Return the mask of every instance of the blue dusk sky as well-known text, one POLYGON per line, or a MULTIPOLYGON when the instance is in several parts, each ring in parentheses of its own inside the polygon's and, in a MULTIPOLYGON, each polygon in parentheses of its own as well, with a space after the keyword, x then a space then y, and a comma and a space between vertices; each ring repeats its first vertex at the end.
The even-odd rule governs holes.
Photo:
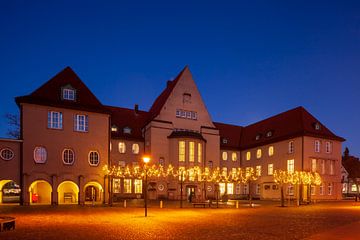
POLYGON ((174 78, 185 65, 189 65, 191 71, 213 120, 244 126, 298 106, 303 106, 336 134, 347 139, 343 146, 348 146, 352 154, 360 156, 360 78, 360 1, 142 1, 35 1, 0 1, 0 80, 2 85, 1 100, 0 136, 5 138, 8 127, 4 115, 8 113, 19 113, 13 97, 30 93, 65 67, 70 66, 99 99, 104 104, 132 108, 137 102, 142 110, 148 110, 155 99, 165 87, 167 80, 174 78))

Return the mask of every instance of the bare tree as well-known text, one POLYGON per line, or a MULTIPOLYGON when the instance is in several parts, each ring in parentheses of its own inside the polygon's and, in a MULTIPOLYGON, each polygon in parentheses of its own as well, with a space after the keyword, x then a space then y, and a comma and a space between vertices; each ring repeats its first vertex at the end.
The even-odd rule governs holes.
POLYGON ((18 115, 16 114, 12 114, 8 113, 4 115, 7 120, 7 122, 9 126, 9 128, 6 134, 7 134, 8 137, 19 139, 20 137, 20 120, 18 115))

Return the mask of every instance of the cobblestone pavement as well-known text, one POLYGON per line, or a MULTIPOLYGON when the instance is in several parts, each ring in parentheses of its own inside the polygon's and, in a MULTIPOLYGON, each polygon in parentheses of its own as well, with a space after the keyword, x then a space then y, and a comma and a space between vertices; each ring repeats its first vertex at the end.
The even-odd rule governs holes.
POLYGON ((19 206, 0 206, 0 216, 11 216, 16 217, 16 231, 0 232, 0 239, 98 239, 243 239, 329 239, 329 235, 337 239, 360 239, 360 206, 348 201, 328 202, 296 207, 292 206, 283 208, 278 207, 278 203, 260 201, 251 209, 245 202, 239 203, 239 210, 232 206, 220 206, 220 208, 197 208, 187 205, 182 209, 173 203, 164 202, 164 208, 160 209, 157 204, 153 202, 148 210, 148 217, 144 218, 144 209, 135 205, 124 209, 122 205, 110 207, 96 206, 29 206, 25 207, 19 206))

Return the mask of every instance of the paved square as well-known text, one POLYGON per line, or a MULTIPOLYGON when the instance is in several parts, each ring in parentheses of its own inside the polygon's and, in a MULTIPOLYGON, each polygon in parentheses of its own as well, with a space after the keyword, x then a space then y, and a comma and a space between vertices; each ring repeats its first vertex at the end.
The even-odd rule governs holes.
POLYGON ((144 216, 144 209, 136 206, 125 208, 121 206, 109 207, 93 206, 32 206, 28 207, 14 206, 0 206, 0 215, 6 215, 16 217, 16 231, 0 232, 0 239, 132 239, 303 239, 307 238, 316 239, 359 239, 360 233, 360 205, 347 201, 318 203, 310 206, 290 207, 280 208, 276 202, 261 202, 256 208, 250 208, 244 204, 247 202, 241 202, 239 209, 232 207, 210 208, 193 208, 187 204, 187 208, 180 209, 173 203, 164 202, 164 208, 160 209, 154 202, 150 206, 147 219, 144 216))

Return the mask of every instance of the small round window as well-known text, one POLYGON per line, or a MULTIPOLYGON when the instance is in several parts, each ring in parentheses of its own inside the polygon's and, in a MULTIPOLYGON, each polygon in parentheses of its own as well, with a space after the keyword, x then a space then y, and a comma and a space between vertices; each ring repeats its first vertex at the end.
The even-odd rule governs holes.
POLYGON ((5 148, 6 149, 2 149, 0 153, 1 158, 4 160, 9 160, 13 159, 14 155, 14 153, 11 149, 5 148))
POLYGON ((158 187, 159 191, 163 191, 164 189, 164 185, 163 184, 159 184, 158 187))
POLYGON ((72 165, 74 163, 75 157, 73 150, 69 149, 64 149, 62 159, 63 157, 63 163, 66 165, 72 165))
POLYGON ((99 153, 96 151, 91 151, 89 154, 89 164, 92 166, 98 166, 99 164, 99 153))
POLYGON ((45 163, 47 159, 47 152, 45 148, 43 147, 36 147, 34 150, 34 161, 37 163, 45 163))

